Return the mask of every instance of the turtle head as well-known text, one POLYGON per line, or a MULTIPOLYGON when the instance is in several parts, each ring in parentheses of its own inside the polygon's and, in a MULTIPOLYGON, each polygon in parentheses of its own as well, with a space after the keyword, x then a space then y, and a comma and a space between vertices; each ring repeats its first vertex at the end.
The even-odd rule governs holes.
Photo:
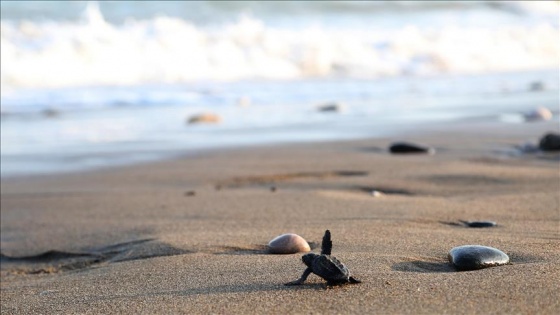
POLYGON ((313 253, 309 253, 302 256, 302 260, 306 266, 311 267, 313 262, 315 259, 315 258, 319 256, 319 255, 313 253))

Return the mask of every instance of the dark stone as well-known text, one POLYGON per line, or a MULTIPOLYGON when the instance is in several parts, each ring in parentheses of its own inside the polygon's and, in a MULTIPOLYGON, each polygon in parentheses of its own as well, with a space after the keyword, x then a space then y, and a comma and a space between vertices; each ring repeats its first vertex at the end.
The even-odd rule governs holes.
POLYGON ((550 133, 548 133, 541 138, 539 144, 539 148, 544 151, 560 151, 560 134, 550 133))
POLYGON ((196 195, 196 191, 188 191, 183 194, 186 196, 194 196, 196 195))
POLYGON ((497 223, 493 221, 459 221, 469 227, 474 228, 480 228, 493 227, 497 226, 497 223))
POLYGON ((482 269, 495 266, 504 265, 509 263, 509 258, 507 254, 495 248, 478 245, 466 245, 452 248, 448 254, 448 258, 450 262, 456 269, 461 271, 482 269))
POLYGON ((328 104, 324 104, 318 107, 318 111, 321 112, 338 112, 342 111, 343 107, 341 104, 335 103, 326 103, 328 104))
POLYGON ((401 143, 396 143, 392 144, 389 148, 389 151, 394 154, 421 154, 419 153, 428 154, 433 153, 436 151, 432 148, 426 147, 410 143, 399 142, 401 143))
POLYGON ((60 115, 60 112, 55 109, 49 108, 42 110, 41 113, 42 115, 46 117, 51 118, 56 117, 60 115))
POLYGON ((529 90, 532 91, 541 91, 545 89, 545 84, 542 82, 538 81, 534 81, 529 84, 529 90))

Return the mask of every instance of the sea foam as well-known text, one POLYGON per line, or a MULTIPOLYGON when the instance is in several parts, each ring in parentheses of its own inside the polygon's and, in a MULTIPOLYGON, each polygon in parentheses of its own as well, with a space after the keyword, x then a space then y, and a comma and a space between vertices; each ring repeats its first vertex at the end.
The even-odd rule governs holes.
POLYGON ((277 25, 249 15, 242 15, 234 22, 199 25, 177 17, 159 16, 144 20, 129 18, 122 23, 108 23, 95 3, 88 5, 80 21, 2 20, 1 25, 1 84, 3 89, 26 87, 61 87, 103 85, 131 85, 161 83, 179 83, 210 80, 228 81, 254 78, 283 80, 324 77, 376 78, 385 76, 451 74, 465 74, 557 68, 560 51, 558 26, 547 22, 515 25, 479 26, 460 27, 452 23, 439 27, 426 26, 404 23, 400 28, 387 28, 375 23, 335 27, 319 23, 311 23, 298 27, 277 25))

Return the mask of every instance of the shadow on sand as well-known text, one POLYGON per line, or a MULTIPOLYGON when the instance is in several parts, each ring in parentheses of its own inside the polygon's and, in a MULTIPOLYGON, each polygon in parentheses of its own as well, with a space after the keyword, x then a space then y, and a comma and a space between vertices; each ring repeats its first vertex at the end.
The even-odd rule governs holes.
POLYGON ((393 270, 404 272, 429 273, 438 273, 457 272, 448 262, 432 262, 416 260, 414 261, 409 261, 396 263, 392 267, 393 270))

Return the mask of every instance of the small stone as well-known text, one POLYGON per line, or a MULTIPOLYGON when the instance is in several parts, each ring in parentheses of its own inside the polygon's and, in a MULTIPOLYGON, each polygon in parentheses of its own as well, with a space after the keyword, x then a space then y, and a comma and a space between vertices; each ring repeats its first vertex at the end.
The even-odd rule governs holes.
POLYGON ((374 197, 381 197, 385 195, 381 192, 377 190, 373 190, 372 192, 371 190, 371 195, 374 197))
POLYGON ((251 105, 251 98, 248 96, 243 96, 239 98, 238 98, 237 102, 237 106, 243 107, 247 107, 251 105))
POLYGON ((480 228, 493 227, 497 226, 497 223, 493 221, 459 221, 469 227, 476 228, 480 228))
POLYGON ((394 154, 420 154, 418 153, 427 154, 431 154, 435 153, 435 149, 410 143, 400 142, 399 143, 395 143, 393 144, 389 147, 389 151, 394 154))
POLYGON ((204 113, 206 114, 201 114, 190 116, 187 121, 189 123, 187 124, 207 123, 213 124, 221 122, 221 119, 218 115, 210 113, 204 113))
POLYGON ((515 147, 523 153, 536 153, 540 150, 538 146, 531 142, 527 142, 520 145, 518 145, 515 147))
POLYGON ((547 121, 551 119, 553 115, 551 111, 547 108, 543 107, 539 107, 537 108, 524 114, 523 116, 526 122, 527 121, 533 122, 538 121, 547 121))
POLYGON ((49 118, 53 118, 59 116, 60 114, 60 112, 58 110, 50 108, 47 108, 42 111, 41 112, 42 115, 49 118))
POLYGON ((550 133, 548 133, 541 138, 539 144, 539 148, 544 151, 560 151, 560 134, 550 133))
POLYGON ((277 187, 275 186, 271 186, 270 189, 271 192, 276 192, 277 191, 277 187))
POLYGON ((342 111, 344 106, 342 104, 336 103, 329 103, 325 104, 318 106, 317 110, 320 112, 340 112, 342 111))
POLYGON ((196 195, 196 191, 188 191, 183 194, 186 196, 194 196, 196 195))
POLYGON ((541 91, 545 89, 545 84, 543 82, 539 81, 534 81, 529 84, 529 90, 532 91, 541 91))
POLYGON ((452 248, 448 254, 448 258, 450 262, 456 269, 461 271, 481 269, 491 267, 508 264, 509 262, 509 258, 507 254, 495 248, 478 245, 466 245, 452 248))
POLYGON ((291 254, 303 252, 308 252, 311 250, 309 245, 305 239, 300 236, 296 234, 289 233, 287 234, 283 234, 275 238, 268 243, 268 252, 272 254, 291 254))

